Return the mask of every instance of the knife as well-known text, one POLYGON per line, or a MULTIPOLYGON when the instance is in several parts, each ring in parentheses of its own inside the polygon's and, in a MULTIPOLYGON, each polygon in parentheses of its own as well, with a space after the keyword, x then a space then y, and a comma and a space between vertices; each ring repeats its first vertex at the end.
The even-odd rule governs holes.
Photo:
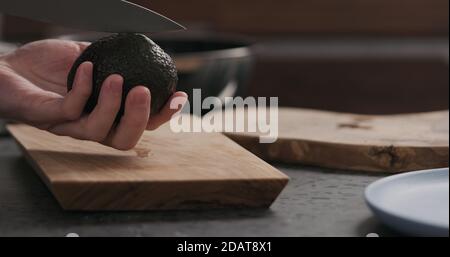
POLYGON ((21 0, 0 0, 0 12, 12 15, 31 19, 90 31, 119 33, 124 32, 150 33, 185 29, 183 26, 151 10, 131 2, 123 0, 21 0))

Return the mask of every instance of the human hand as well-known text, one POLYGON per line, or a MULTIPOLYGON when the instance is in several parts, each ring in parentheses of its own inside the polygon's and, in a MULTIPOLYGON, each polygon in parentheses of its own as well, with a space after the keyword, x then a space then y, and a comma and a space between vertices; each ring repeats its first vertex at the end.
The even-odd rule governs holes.
POLYGON ((154 130, 169 120, 182 106, 175 110, 170 108, 170 102, 175 99, 179 102, 185 102, 188 96, 183 92, 175 92, 160 113, 150 117, 150 109, 151 93, 145 86, 138 86, 132 89, 126 98, 125 112, 117 126, 113 125, 121 104, 123 78, 119 75, 112 75, 106 79, 102 87, 98 104, 90 114, 84 114, 83 110, 92 90, 92 80, 93 64, 88 62, 82 64, 78 69, 73 88, 70 92, 67 92, 67 76, 74 62, 88 45, 87 43, 57 40, 43 40, 26 45, 7 55, 0 57, 0 117, 11 119, 29 124, 48 131, 58 135, 69 136, 77 139, 94 141, 121 150, 129 150, 135 146, 145 130, 154 130))

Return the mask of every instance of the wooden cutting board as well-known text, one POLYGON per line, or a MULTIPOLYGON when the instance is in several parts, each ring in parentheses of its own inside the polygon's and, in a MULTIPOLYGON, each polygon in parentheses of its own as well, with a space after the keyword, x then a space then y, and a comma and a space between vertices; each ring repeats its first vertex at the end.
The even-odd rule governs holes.
POLYGON ((116 150, 91 142, 81 141, 66 137, 62 137, 25 125, 9 125, 8 129, 22 147, 30 162, 64 209, 71 210, 142 210, 247 207, 268 208, 288 182, 288 177, 221 134, 185 133, 177 134, 170 132, 168 125, 154 132, 146 132, 135 150, 124 152, 116 150))
MULTIPOLYGON (((399 172, 431 168, 448 167, 449 159, 449 111, 401 115, 374 116, 327 112, 313 110, 286 108, 279 108, 279 138, 274 144, 259 144, 259 133, 225 133, 231 138, 266 161, 278 161, 290 163, 296 163, 348 170, 388 172, 399 172)), ((236 112, 245 112, 242 108, 236 112)))

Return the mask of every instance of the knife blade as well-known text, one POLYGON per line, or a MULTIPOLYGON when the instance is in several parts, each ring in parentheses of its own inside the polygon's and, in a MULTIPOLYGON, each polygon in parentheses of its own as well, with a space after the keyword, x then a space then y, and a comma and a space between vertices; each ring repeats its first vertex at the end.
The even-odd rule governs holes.
POLYGON ((116 33, 125 32, 131 32, 150 33, 185 29, 183 26, 160 14, 151 10, 131 2, 123 0, 18 0, 0 0, 0 12, 12 15, 65 26, 84 30, 102 32, 112 32, 116 33))

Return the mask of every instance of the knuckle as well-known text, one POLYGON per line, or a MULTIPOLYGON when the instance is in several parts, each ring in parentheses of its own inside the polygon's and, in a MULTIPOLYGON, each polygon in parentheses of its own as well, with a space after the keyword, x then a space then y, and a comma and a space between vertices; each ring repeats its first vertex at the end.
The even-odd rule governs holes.
POLYGON ((88 134, 87 138, 88 140, 100 143, 104 141, 106 137, 107 136, 100 133, 92 132, 88 134))
POLYGON ((129 143, 125 144, 114 144, 112 147, 118 150, 125 151, 126 151, 130 150, 134 148, 136 144, 132 144, 129 143))
POLYGON ((154 124, 150 124, 147 128, 146 130, 153 131, 157 130, 160 126, 161 125, 154 124))
POLYGON ((73 108, 69 108, 65 107, 63 110, 64 116, 66 119, 71 121, 76 120, 80 118, 82 112, 78 110, 73 108))
POLYGON ((74 95, 75 95, 75 97, 87 98, 91 96, 91 87, 86 84, 89 82, 85 81, 80 80, 76 81, 74 86, 72 90, 68 93, 74 95))
POLYGON ((80 97, 83 97, 81 98, 86 99, 90 97, 91 96, 91 92, 90 88, 86 87, 84 87, 80 89, 79 92, 80 97))
POLYGON ((134 115, 129 115, 131 116, 126 117, 127 121, 130 125, 132 127, 142 127, 149 123, 149 118, 148 114, 144 113, 134 113, 134 115))

